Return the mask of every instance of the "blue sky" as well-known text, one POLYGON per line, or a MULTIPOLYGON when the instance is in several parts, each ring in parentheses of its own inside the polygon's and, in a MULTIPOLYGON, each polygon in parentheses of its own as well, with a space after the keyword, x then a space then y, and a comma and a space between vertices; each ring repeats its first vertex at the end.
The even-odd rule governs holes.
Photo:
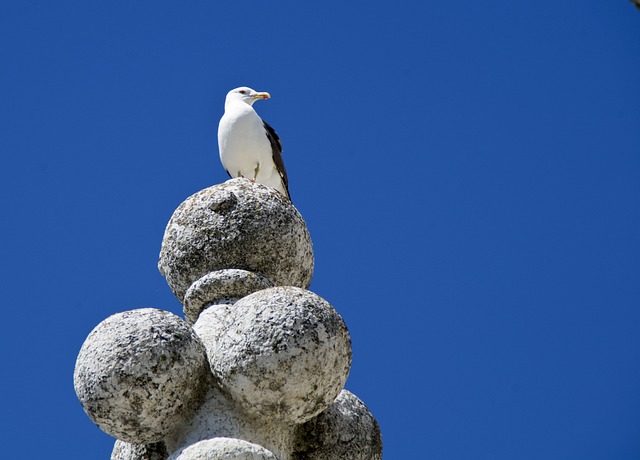
POLYGON ((640 451, 640 13, 627 0, 438 2, 68 2, 5 2, 0 8, 0 150, 4 155, 0 175, 4 220, 1 231, 4 330, 0 342, 6 353, 1 387, 5 400, 4 455, 8 458, 108 459, 114 441, 91 423, 74 395, 72 377, 77 352, 90 330, 107 316, 130 308, 155 307, 182 312, 156 266, 163 230, 174 209, 190 194, 227 179, 218 159, 216 133, 226 91, 243 84, 272 94, 254 107, 281 135, 293 200, 308 224, 314 244, 317 269, 310 289, 327 299, 344 316, 353 340, 354 360, 347 387, 365 401, 382 426, 386 459, 639 459, 640 451))

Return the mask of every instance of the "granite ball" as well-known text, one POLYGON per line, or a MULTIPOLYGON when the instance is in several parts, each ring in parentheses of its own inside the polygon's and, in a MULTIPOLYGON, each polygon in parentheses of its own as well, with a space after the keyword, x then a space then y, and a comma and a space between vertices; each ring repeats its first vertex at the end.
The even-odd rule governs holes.
POLYGON ((241 298, 254 292, 273 286, 268 279, 253 272, 237 269, 226 269, 208 273, 193 283, 186 292, 183 303, 185 318, 191 324, 195 323, 200 313, 209 306, 215 304, 232 304, 241 298))
POLYGON ((205 350, 195 331, 183 320, 170 312, 147 308, 122 312, 109 317, 96 326, 84 342, 77 358, 74 375, 75 391, 86 413, 105 432, 119 439, 135 444, 145 444, 157 442, 190 417, 204 396, 209 372, 205 350))
POLYGON ((158 267, 178 299, 182 302, 190 286, 209 272, 226 269, 241 269, 256 273, 267 278, 273 286, 286 285, 307 288, 310 283, 314 266, 312 243, 306 224, 292 203, 274 189, 242 178, 237 178, 198 192, 185 200, 175 211, 166 228, 159 258, 158 267))
POLYGON ((382 456, 382 439, 380 429, 376 420, 363 402, 352 393, 343 389, 332 405, 312 419, 297 427, 294 444, 292 460, 321 460, 330 459, 353 460, 380 460, 382 456))
POLYGON ((213 306, 202 312, 194 328, 204 343, 211 368, 220 386, 248 413, 268 419, 276 419, 293 424, 301 423, 310 419, 330 405, 343 387, 350 369, 352 353, 349 334, 343 319, 328 302, 310 291, 293 287, 275 287, 259 291, 243 298, 232 306, 225 305, 213 306))
POLYGON ((263 447, 240 439, 215 437, 211 439, 200 441, 170 456, 168 460, 278 460, 274 454, 263 447))

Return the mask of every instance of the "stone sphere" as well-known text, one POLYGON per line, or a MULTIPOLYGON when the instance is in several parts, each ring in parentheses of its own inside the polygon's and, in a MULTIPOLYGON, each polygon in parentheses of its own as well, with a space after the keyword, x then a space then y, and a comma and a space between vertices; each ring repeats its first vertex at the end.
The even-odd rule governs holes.
POLYGON ((313 271, 313 253, 311 239, 305 223, 293 204, 274 189, 242 178, 237 178, 203 190, 186 199, 175 211, 166 228, 162 244, 158 266, 173 292, 182 303, 191 284, 210 272, 225 269, 239 269, 255 272, 269 279, 272 285, 287 285, 305 288, 309 286, 313 271))
POLYGON ((253 272, 237 269, 226 269, 208 273, 193 283, 186 292, 183 303, 185 318, 191 325, 195 322, 202 310, 213 304, 232 304, 241 298, 254 292, 274 286, 268 279, 253 272))
POLYGON ((312 419, 298 427, 295 438, 292 460, 321 460, 330 459, 353 460, 380 460, 382 456, 382 438, 378 423, 363 402, 352 393, 343 389, 332 405, 312 419))
POLYGON ((213 306, 202 312, 194 328, 204 343, 211 368, 221 387, 248 413, 271 420, 275 419, 295 424, 307 421, 330 405, 343 387, 351 366, 351 344, 349 334, 344 321, 328 302, 310 291, 294 287, 274 287, 250 294, 231 306, 225 305, 213 306))
POLYGON ((170 456, 168 460, 278 460, 276 456, 266 449, 258 445, 240 439, 216 437, 198 442, 170 456))
POLYGON ((110 316, 99 324, 89 335, 82 346, 76 362, 74 377, 75 391, 86 413, 102 430, 119 439, 136 444, 144 444, 157 442, 190 417, 204 396, 209 372, 205 350, 194 330, 182 319, 166 311, 148 308, 123 312, 110 316))

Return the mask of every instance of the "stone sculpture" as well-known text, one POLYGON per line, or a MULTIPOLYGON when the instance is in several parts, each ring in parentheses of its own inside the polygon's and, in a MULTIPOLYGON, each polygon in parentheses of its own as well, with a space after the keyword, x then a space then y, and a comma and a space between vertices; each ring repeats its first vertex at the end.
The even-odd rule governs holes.
POLYGON ((103 431, 117 438, 111 460, 154 460, 239 459, 314 460, 327 459, 376 460, 382 458, 382 441, 378 423, 361 400, 343 388, 351 366, 351 342, 344 320, 326 300, 307 290, 313 273, 313 250, 306 224, 291 202, 270 188, 239 177, 196 193, 179 206, 166 227, 158 267, 184 308, 185 320, 166 311, 147 308, 118 313, 104 320, 87 337, 77 359, 74 377, 75 389, 86 413, 103 431))

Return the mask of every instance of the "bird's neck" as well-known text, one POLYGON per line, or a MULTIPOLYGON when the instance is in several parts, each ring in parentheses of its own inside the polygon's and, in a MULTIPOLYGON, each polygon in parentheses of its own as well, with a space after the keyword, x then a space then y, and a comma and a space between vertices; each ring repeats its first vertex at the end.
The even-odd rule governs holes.
POLYGON ((242 101, 233 100, 225 102, 225 111, 244 112, 249 112, 254 111, 253 107, 249 104, 242 101))

